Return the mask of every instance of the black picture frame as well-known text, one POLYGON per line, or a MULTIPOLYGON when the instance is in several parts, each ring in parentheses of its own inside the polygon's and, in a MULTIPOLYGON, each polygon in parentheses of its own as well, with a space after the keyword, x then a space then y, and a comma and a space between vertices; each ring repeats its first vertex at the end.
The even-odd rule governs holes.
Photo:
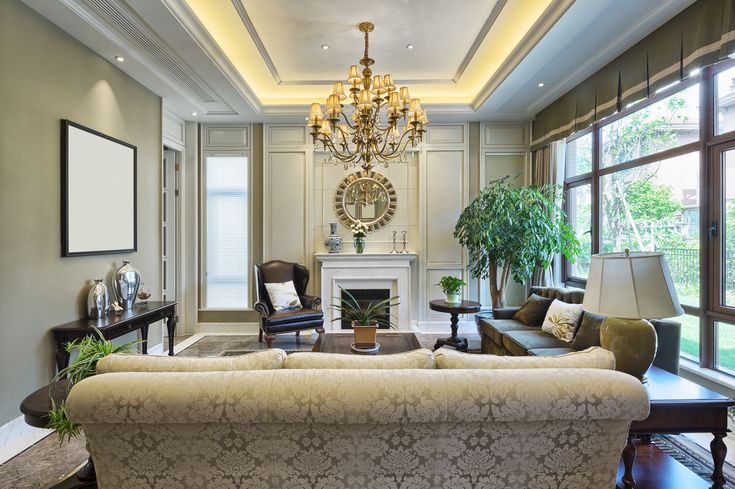
MULTIPOLYGON (((128 253, 137 252, 137 147, 131 144, 69 120, 62 118, 61 123, 61 257, 68 257, 128 253), (132 166, 129 170, 132 180, 131 195, 122 195, 122 198, 127 198, 132 210, 132 220, 128 235, 121 246, 90 246, 86 249, 74 244, 79 240, 77 236, 70 237, 70 232, 80 233, 78 223, 86 217, 80 216, 78 208, 74 208, 72 201, 76 202, 79 198, 79 194, 70 195, 70 186, 79 183, 71 180, 75 178, 73 168, 75 164, 74 159, 79 149, 74 147, 75 143, 70 140, 70 134, 74 131, 79 131, 100 139, 97 144, 113 143, 119 146, 118 150, 126 153, 130 152, 123 149, 132 150, 131 155, 124 163, 132 166)), ((116 216, 114 214, 116 203, 106 198, 100 205, 104 206, 108 217, 100 222, 89 222, 85 232, 92 234, 109 233, 115 223, 116 216)), ((115 179, 99 178, 94 183, 105 189, 106 194, 115 195, 115 179)), ((103 154, 97 158, 105 158, 103 154)), ((131 220, 128 215, 125 220, 131 220)), ((126 232, 126 229, 116 231, 126 232)))

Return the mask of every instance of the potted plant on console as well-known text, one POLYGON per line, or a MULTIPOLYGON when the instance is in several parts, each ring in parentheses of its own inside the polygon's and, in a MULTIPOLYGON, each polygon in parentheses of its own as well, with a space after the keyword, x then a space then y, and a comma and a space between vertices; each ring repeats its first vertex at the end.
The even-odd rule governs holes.
POLYGON ((449 275, 447 276, 443 276, 437 284, 446 295, 446 302, 452 304, 457 304, 461 303, 461 288, 467 284, 461 279, 454 276, 449 275))
POLYGON ((345 320, 351 322, 354 335, 354 341, 352 345, 352 351, 365 353, 378 351, 380 346, 377 340, 377 329, 381 326, 396 329, 395 325, 391 320, 390 308, 398 306, 397 296, 382 300, 369 302, 366 306, 361 305, 359 301, 347 290, 340 288, 342 297, 335 297, 335 302, 332 306, 333 310, 340 314, 332 320, 333 322, 345 320))

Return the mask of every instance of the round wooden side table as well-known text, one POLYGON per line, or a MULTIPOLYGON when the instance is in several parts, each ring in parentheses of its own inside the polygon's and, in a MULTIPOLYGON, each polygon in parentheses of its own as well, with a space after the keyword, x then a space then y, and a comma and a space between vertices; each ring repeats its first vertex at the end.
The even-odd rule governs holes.
POLYGON ((473 301, 464 300, 459 303, 450 303, 443 299, 431 300, 429 304, 430 309, 438 312, 449 313, 451 316, 451 337, 444 339, 439 339, 434 346, 435 350, 443 346, 450 346, 460 351, 466 351, 468 348, 468 343, 466 338, 457 336, 457 332, 459 320, 459 314, 469 314, 479 312, 481 307, 480 303, 473 301))

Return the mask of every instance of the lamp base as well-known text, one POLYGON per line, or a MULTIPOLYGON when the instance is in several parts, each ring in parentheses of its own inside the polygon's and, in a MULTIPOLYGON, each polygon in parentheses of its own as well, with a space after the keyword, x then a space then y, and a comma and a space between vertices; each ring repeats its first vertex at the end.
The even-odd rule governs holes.
POLYGON ((602 323, 600 329, 601 347, 614 353, 616 360, 616 370, 629 374, 643 381, 644 375, 653 363, 657 348, 657 336, 654 328, 648 320, 626 319, 608 317, 602 323))

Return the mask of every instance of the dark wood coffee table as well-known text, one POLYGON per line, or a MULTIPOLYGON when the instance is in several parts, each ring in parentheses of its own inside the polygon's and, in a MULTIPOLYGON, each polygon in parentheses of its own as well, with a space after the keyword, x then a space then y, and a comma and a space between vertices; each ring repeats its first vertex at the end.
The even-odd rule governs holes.
POLYGON ((482 307, 479 302, 464 300, 459 303, 450 303, 442 299, 430 301, 429 306, 431 310, 447 313, 451 314, 451 337, 444 339, 439 339, 434 346, 435 350, 443 346, 450 346, 461 351, 466 351, 468 348, 468 343, 466 338, 457 336, 459 318, 459 314, 478 313, 482 307))
POLYGON ((623 488, 628 489, 636 487, 633 472, 636 450, 633 438, 654 434, 710 433, 714 436, 710 446, 714 464, 714 470, 711 477, 714 489, 721 489, 726 482, 722 471, 727 449, 722 439, 728 434, 728 407, 735 405, 735 401, 699 385, 656 367, 651 367, 647 373, 647 382, 644 384, 648 392, 650 403, 650 414, 645 420, 632 422, 629 439, 623 452, 624 472, 622 478, 623 488))
MULTIPOLYGON (((371 354, 382 355, 400 353, 422 348, 415 334, 410 332, 378 332, 377 341, 381 345, 380 350, 371 354)), ((354 337, 353 333, 321 333, 318 338, 312 349, 313 352, 358 354, 351 350, 351 345, 354 341, 354 337)))

